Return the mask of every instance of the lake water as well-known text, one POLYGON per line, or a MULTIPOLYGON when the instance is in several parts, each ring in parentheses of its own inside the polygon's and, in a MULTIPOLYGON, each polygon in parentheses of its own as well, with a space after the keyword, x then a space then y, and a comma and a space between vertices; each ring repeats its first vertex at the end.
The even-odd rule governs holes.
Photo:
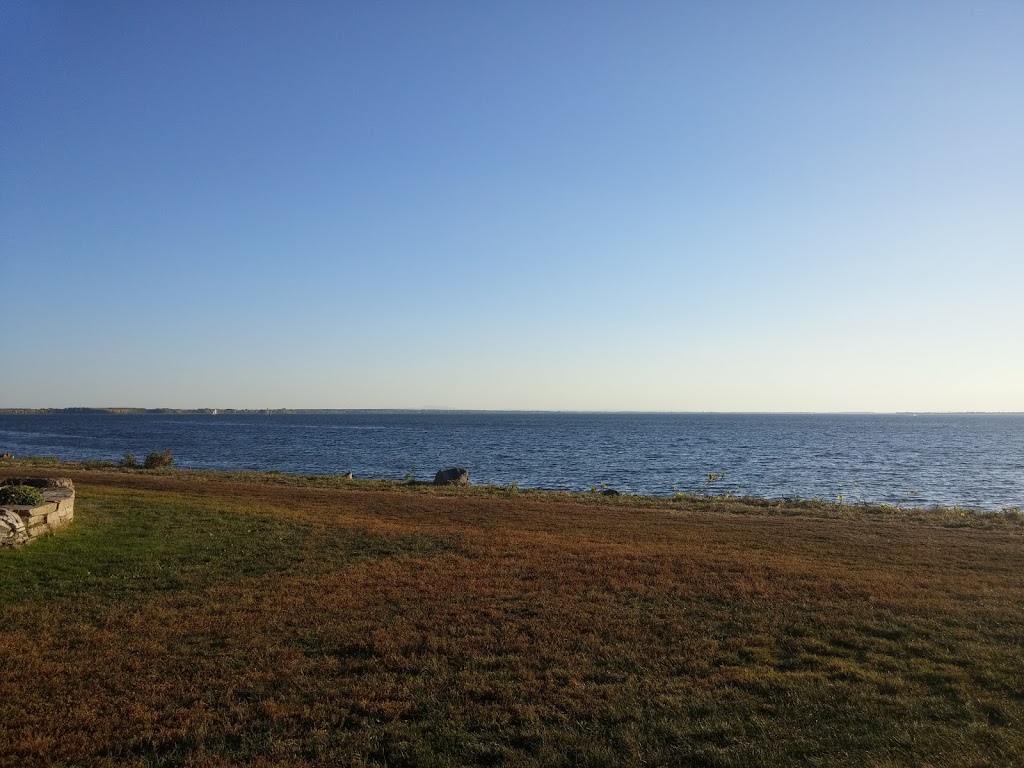
POLYGON ((622 491, 660 495, 700 490, 708 473, 726 473, 711 490, 770 497, 802 497, 910 505, 961 505, 989 510, 1024 505, 1024 415, 849 415, 627 414, 449 412, 354 412, 335 414, 119 415, 91 414, 0 415, 0 452, 57 457, 64 460, 119 459, 127 450, 140 458, 150 451, 172 450, 179 467, 272 470, 300 473, 353 473, 358 477, 401 478, 411 471, 416 479, 430 480, 437 469, 456 465, 468 468, 473 483, 517 484, 521 487, 581 490, 604 484, 622 491))

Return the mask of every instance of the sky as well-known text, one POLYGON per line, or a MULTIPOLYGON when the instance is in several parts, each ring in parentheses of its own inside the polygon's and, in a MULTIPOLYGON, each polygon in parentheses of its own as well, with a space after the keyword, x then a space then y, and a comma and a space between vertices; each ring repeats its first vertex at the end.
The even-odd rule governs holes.
POLYGON ((149 407, 429 408, 676 411, 1024 411, 1024 4, 1017 2, 421 2, 57 2, 6 0, 0 6, 0 407, 134 406, 149 407))

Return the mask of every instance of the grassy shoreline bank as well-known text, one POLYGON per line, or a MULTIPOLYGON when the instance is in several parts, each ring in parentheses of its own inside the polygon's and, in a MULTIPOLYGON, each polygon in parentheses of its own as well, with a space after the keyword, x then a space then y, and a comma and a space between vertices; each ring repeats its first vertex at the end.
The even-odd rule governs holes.
POLYGON ((821 503, 690 497, 680 499, 543 492, 481 486, 457 489, 383 481, 179 470, 123 471, 14 463, 0 466, 0 475, 71 475, 77 488, 76 519, 67 530, 0 557, 0 714, 9 734, 0 744, 1 766, 622 765, 1006 765, 1024 762, 1024 540, 1012 519, 948 519, 930 510, 896 512, 821 503))
POLYGON ((996 510, 983 510, 960 506, 905 506, 798 498, 777 498, 733 495, 709 489, 707 493, 677 493, 665 496, 622 493, 612 496, 604 496, 600 490, 582 491, 538 489, 509 485, 472 483, 462 487, 438 487, 429 482, 379 478, 356 478, 341 474, 330 475, 290 473, 278 471, 191 469, 172 467, 157 470, 127 469, 108 461, 65 462, 51 457, 32 457, 0 461, 0 478, 34 473, 43 476, 67 475, 76 478, 116 477, 126 481, 126 477, 170 477, 202 483, 250 483, 312 488, 384 491, 446 496, 451 495, 514 498, 519 497, 558 502, 662 509, 682 509, 733 514, 776 515, 837 519, 858 519, 912 522, 950 527, 994 528, 1024 534, 1024 514, 1018 506, 996 510))

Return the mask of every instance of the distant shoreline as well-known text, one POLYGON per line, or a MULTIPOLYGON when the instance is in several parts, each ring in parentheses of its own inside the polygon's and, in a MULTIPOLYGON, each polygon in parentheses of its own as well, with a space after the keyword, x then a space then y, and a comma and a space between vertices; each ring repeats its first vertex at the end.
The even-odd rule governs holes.
POLYGON ((190 409, 168 408, 103 407, 69 407, 65 408, 0 408, 0 415, 35 415, 58 414, 110 414, 117 415, 180 414, 184 415, 195 414, 217 415, 222 414, 265 414, 333 412, 338 411, 320 410, 270 409, 263 408, 255 409, 236 409, 204 408, 190 409))
POLYGON ((0 415, 43 415, 66 414, 127 415, 285 415, 344 414, 436 413, 443 414, 461 413, 494 414, 510 413, 521 414, 599 414, 648 415, 716 415, 825 416, 968 416, 1024 416, 1024 411, 634 411, 498 409, 416 408, 187 408, 87 407, 39 408, 13 408, 0 408, 0 415))

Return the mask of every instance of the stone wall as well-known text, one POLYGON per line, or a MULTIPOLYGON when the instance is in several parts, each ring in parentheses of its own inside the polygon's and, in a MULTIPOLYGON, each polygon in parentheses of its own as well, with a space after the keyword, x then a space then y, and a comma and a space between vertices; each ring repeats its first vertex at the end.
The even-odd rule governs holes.
POLYGON ((42 488, 44 502, 39 506, 16 505, 0 505, 0 550, 25 544, 40 536, 54 531, 67 524, 73 519, 75 493, 73 488, 63 487, 42 488))

